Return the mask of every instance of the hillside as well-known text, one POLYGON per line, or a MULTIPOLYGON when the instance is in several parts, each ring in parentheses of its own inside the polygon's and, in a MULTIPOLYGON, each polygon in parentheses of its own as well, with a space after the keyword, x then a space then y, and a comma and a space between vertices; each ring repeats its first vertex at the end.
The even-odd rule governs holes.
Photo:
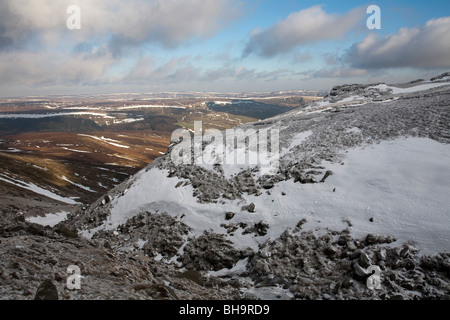
MULTIPOLYGON (((269 156, 259 163, 223 163, 223 156, 259 153, 261 145, 254 149, 241 145, 234 155, 234 146, 227 145, 224 153, 218 152, 216 141, 206 134, 199 143, 173 138, 168 152, 88 206, 77 212, 56 220, 53 215, 22 221, 17 231, 3 220, 2 235, 10 240, 0 242, 0 249, 14 260, 13 252, 22 241, 39 249, 39 236, 52 248, 61 245, 65 228, 76 230, 75 245, 83 257, 70 259, 70 263, 79 264, 89 283, 79 291, 69 292, 64 287, 64 279, 56 280, 58 288, 65 293, 65 298, 162 298, 156 294, 159 284, 165 298, 176 298, 345 299, 448 299, 450 292, 450 217, 449 212, 450 132, 450 82, 443 78, 400 85, 380 84, 337 86, 323 100, 262 121, 241 125, 236 133, 237 139, 250 140, 268 130, 273 138, 279 133, 279 142, 270 139, 269 156), (380 269, 380 287, 374 291, 366 286, 374 266, 380 269), (47 221, 55 221, 55 225, 29 237, 30 222, 46 225, 47 221), (203 151, 189 156, 180 164, 178 150, 187 146, 203 151), (101 294, 95 284, 115 276, 115 284, 105 284, 101 294), (101 261, 89 258, 95 256, 110 260, 112 266, 102 270, 101 261), (178 278, 182 274, 191 281, 194 291, 178 278), (139 276, 135 273, 140 267, 154 270, 139 276), (130 266, 118 267, 131 259, 130 266)), ((0 265, 3 275, 1 296, 10 297, 20 282, 11 275, 11 265, 4 260, 0 265)), ((40 260, 41 271, 34 274, 36 278, 69 262, 65 252, 60 260, 57 251, 47 250, 58 261, 50 267, 40 260)), ((29 261, 35 259, 32 250, 21 249, 21 258, 29 261)), ((19 272, 30 274, 30 269, 21 262, 19 272)))

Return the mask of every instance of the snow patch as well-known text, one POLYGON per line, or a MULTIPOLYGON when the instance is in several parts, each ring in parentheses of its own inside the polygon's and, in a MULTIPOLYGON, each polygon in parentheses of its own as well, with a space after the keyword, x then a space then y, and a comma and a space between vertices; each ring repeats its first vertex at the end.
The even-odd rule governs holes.
POLYGON ((35 223, 44 226, 48 226, 53 227, 67 218, 68 212, 62 211, 63 212, 56 213, 52 213, 48 214, 43 217, 39 216, 35 217, 29 217, 25 220, 31 223, 35 223))

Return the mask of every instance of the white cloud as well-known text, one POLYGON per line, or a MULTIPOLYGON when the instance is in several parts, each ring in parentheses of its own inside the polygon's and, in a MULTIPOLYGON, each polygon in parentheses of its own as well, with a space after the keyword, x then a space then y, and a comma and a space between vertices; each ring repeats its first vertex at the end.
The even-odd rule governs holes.
POLYGON ((25 52, 5 52, 0 55, 0 84, 5 86, 13 84, 30 85, 52 85, 62 83, 69 85, 76 84, 102 82, 106 81, 104 77, 108 70, 116 60, 110 54, 93 56, 84 54, 78 54, 68 57, 63 54, 56 52, 41 52, 37 53, 25 52))
POLYGON ((66 21, 68 17, 66 10, 69 5, 78 5, 81 10, 81 31, 77 31, 79 42, 95 39, 106 38, 110 39, 110 49, 118 52, 124 47, 138 45, 144 43, 157 43, 169 48, 174 48, 187 41, 197 38, 210 37, 228 22, 239 16, 240 9, 235 0, 131 0, 127 1, 119 0, 75 0, 71 1, 39 0, 1 0, 0 5, 0 50, 8 46, 18 46, 25 41, 38 40, 47 45, 67 34, 66 21))
POLYGON ((369 34, 363 41, 352 46, 346 57, 347 62, 354 67, 359 68, 367 68, 371 69, 380 68, 395 68, 402 67, 425 68, 431 68, 450 67, 450 17, 429 20, 426 24, 420 27, 412 28, 402 28, 395 34, 383 37, 379 37, 373 33, 369 34))
POLYGON ((318 78, 341 78, 358 77, 363 76, 368 74, 368 71, 364 69, 357 69, 351 68, 343 67, 341 68, 329 68, 323 69, 316 71, 312 74, 313 77, 318 78))
POLYGON ((153 44, 167 48, 174 48, 200 38, 206 38, 212 36, 229 22, 237 18, 241 9, 237 0, 95 0, 0 0, 0 84, 5 85, 57 85, 90 84, 116 82, 124 79, 126 74, 130 74, 127 80, 138 81, 139 72, 144 73, 141 81, 148 79, 181 81, 195 75, 196 70, 183 59, 175 59, 167 64, 153 69, 146 68, 143 61, 132 71, 123 70, 120 66, 139 56, 138 48, 144 45, 153 44), (81 30, 71 31, 66 26, 66 21, 69 16, 66 11, 69 5, 78 5, 81 10, 81 30), (161 71, 161 76, 156 75, 161 71), (121 55, 126 51, 127 55, 121 55))
POLYGON ((247 55, 253 53, 267 57, 271 57, 281 53, 285 53, 290 52, 295 47, 324 40, 340 38, 357 27, 358 24, 362 22, 365 15, 363 8, 356 8, 343 15, 333 14, 329 14, 324 11, 321 6, 313 6, 313 7, 290 14, 286 19, 265 30, 254 30, 243 54, 247 55))

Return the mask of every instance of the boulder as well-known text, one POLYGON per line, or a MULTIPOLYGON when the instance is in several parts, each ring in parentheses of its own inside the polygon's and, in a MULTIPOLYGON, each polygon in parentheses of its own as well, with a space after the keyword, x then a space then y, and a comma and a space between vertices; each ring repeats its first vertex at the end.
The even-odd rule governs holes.
POLYGON ((36 292, 34 300, 58 300, 58 292, 56 287, 51 280, 45 280, 45 281, 41 283, 36 292))

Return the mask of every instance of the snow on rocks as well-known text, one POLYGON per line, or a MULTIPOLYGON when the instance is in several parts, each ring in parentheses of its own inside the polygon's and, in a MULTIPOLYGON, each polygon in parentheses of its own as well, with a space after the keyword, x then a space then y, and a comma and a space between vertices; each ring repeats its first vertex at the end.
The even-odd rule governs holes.
POLYGON ((446 86, 431 87, 415 93, 412 87, 394 99, 389 88, 357 85, 335 88, 329 96, 346 104, 346 108, 317 112, 297 112, 246 125, 241 128, 280 128, 280 160, 277 172, 263 175, 259 167, 248 165, 233 174, 227 174, 221 165, 205 166, 172 163, 170 152, 109 193, 107 203, 103 197, 88 209, 70 217, 70 221, 85 236, 97 239, 107 238, 112 248, 142 252, 148 257, 171 262, 181 267, 200 271, 230 269, 245 260, 247 267, 239 276, 241 280, 247 277, 257 286, 283 288, 298 298, 333 298, 364 297, 391 298, 436 297, 444 295, 448 286, 448 279, 430 286, 431 269, 438 273, 439 279, 445 279, 447 271, 450 217, 448 213, 450 186, 444 173, 450 170, 450 137, 448 128, 450 92, 446 86), (383 272, 384 291, 374 293, 366 290, 365 281, 371 274, 371 266, 378 266, 383 272), (156 227, 136 227, 142 220, 155 218, 159 214, 163 222, 152 222, 156 227), (412 283, 408 272, 421 279, 420 285, 412 283), (362 95, 365 103, 356 105, 354 96, 362 95), (391 97, 382 103, 376 103, 377 97, 391 97), (166 224, 173 227, 173 232, 163 228, 166 224), (154 234, 168 234, 164 238, 154 234))

